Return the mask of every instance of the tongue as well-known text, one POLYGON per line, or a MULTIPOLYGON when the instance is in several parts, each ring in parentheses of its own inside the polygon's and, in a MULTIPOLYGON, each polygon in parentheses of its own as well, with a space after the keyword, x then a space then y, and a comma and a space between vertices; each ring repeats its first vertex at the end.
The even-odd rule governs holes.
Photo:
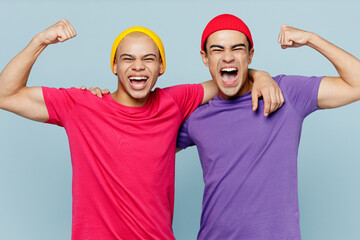
POLYGON ((235 81, 236 74, 232 73, 223 73, 222 76, 222 80, 227 83, 231 83, 235 81))
POLYGON ((146 83, 146 80, 131 80, 131 83, 134 85, 142 85, 146 83))

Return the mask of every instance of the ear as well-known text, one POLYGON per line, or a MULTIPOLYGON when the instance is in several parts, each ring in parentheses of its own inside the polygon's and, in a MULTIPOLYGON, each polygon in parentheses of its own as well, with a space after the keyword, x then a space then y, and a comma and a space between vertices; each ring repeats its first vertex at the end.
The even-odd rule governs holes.
POLYGON ((206 51, 201 50, 200 53, 204 64, 208 67, 209 67, 209 60, 206 53, 204 52, 206 51))
POLYGON ((117 63, 116 59, 114 59, 113 68, 113 72, 116 76, 117 74, 117 63))
POLYGON ((162 60, 160 60, 160 64, 159 68, 160 68, 159 72, 159 76, 163 74, 164 72, 164 66, 162 60))
POLYGON ((253 56, 254 56, 254 48, 252 48, 249 53, 248 62, 248 64, 251 64, 253 56))

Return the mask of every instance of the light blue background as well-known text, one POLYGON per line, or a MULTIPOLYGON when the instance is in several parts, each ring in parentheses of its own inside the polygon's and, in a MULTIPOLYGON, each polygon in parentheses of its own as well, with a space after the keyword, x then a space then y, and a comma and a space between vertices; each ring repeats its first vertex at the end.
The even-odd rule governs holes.
MULTIPOLYGON (((232 13, 242 18, 249 26, 253 34, 255 54, 251 67, 266 70, 272 74, 337 75, 336 71, 325 58, 310 48, 282 50, 276 42, 281 24, 286 24, 315 32, 359 58, 360 20, 360 3, 355 1, 272 1, 186 1, 19 1, 1 0, 0 5, 0 70, 4 67, 30 40, 37 33, 63 18, 70 20, 79 35, 75 39, 46 49, 36 63, 30 76, 29 86, 42 85, 57 87, 65 87, 85 85, 116 89, 117 82, 110 70, 109 57, 112 41, 122 30, 135 25, 142 25, 155 31, 162 39, 166 48, 167 66, 166 74, 159 78, 157 86, 164 87, 177 84, 201 82, 211 78, 207 68, 203 65, 199 54, 201 32, 212 17, 222 13, 232 13)), ((64 130, 58 127, 30 121, 0 110, 0 240, 36 239, 56 240, 71 239, 71 164, 67 138, 64 130)), ((305 120, 299 154, 299 200, 301 216, 301 232, 304 240, 320 239, 335 240, 345 240, 360 239, 360 177, 359 136, 360 102, 339 109, 316 112, 305 120)), ((178 240, 195 239, 199 228, 203 185, 201 169, 195 147, 178 153, 176 165, 176 197, 175 201, 174 232, 178 240)))

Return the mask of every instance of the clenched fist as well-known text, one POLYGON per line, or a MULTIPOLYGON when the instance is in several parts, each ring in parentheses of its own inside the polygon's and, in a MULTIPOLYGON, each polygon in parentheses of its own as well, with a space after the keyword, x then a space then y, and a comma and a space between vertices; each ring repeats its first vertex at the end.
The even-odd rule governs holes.
POLYGON ((289 47, 299 47, 307 44, 311 36, 311 33, 309 32, 286 25, 282 25, 278 39, 279 44, 280 43, 282 48, 285 49, 289 47))
POLYGON ((47 45, 65 41, 74 37, 77 35, 76 32, 68 20, 63 19, 56 23, 37 35, 37 37, 41 44, 47 45))

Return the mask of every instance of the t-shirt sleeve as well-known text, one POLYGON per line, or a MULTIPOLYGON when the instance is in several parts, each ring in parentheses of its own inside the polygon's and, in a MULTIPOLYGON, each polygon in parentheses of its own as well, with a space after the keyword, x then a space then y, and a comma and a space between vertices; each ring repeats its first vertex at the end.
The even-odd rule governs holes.
POLYGON ((196 145, 195 144, 191 138, 188 130, 189 124, 190 119, 188 118, 181 126, 178 133, 176 147, 182 149, 184 149, 190 146, 196 145))
POLYGON ((74 88, 68 89, 61 88, 59 89, 54 88, 42 87, 43 94, 45 102, 49 115, 49 119, 44 123, 54 124, 63 127, 69 115, 73 111, 74 105, 74 99, 71 94, 76 94, 76 91, 80 91, 74 88))
POLYGON ((183 84, 185 85, 181 85, 165 88, 164 89, 165 92, 172 97, 180 109, 182 122, 184 122, 189 116, 201 103, 204 95, 204 91, 202 85, 200 84, 183 84))
POLYGON ((318 93, 320 84, 323 77, 309 77, 290 75, 283 75, 275 77, 275 82, 278 78, 280 88, 282 88, 285 99, 285 103, 288 101, 302 117, 306 118, 305 117, 316 110, 321 109, 317 107, 318 103, 318 93))

